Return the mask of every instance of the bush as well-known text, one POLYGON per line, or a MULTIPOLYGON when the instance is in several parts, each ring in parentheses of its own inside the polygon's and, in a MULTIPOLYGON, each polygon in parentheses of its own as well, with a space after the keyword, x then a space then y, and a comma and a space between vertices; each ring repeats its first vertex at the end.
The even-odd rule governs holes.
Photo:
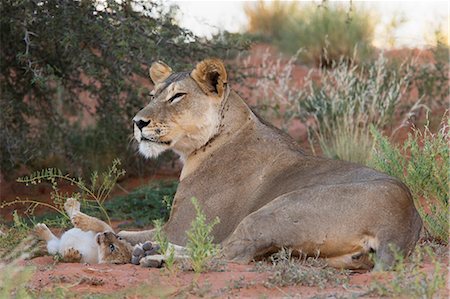
POLYGON ((131 136, 131 118, 146 103, 149 86, 147 77, 149 63, 159 59, 164 60, 176 70, 208 56, 219 56, 226 58, 245 46, 240 37, 225 33, 210 41, 201 39, 177 25, 175 20, 176 8, 166 7, 160 2, 137 0, 118 1, 110 0, 100 2, 92 0, 74 1, 7 0, 0 3, 1 56, 0 65, 1 79, 0 122, 0 165, 2 174, 13 176, 12 170, 24 165, 36 169, 56 166, 72 173, 88 174, 94 169, 102 170, 116 157, 125 162, 125 168, 134 170, 143 168, 128 141, 131 136))
POLYGON ((304 49, 300 55, 304 62, 312 62, 319 66, 328 66, 337 61, 343 56, 348 60, 367 58, 372 51, 372 43, 374 32, 373 16, 368 11, 361 9, 357 9, 351 5, 347 7, 334 3, 329 5, 324 1, 318 6, 312 3, 307 4, 291 2, 274 1, 269 4, 260 0, 255 4, 249 5, 244 9, 249 20, 248 29, 250 33, 256 34, 274 42, 282 50, 291 54, 295 53, 300 49, 304 49), (356 47, 358 56, 353 56, 356 47))
POLYGON ((139 227, 143 227, 153 223, 153 221, 158 219, 167 220, 170 213, 172 201, 175 194, 178 183, 175 181, 161 181, 137 188, 128 194, 121 196, 117 196, 105 203, 105 208, 111 218, 121 220, 130 219, 134 220, 130 225, 139 227))
POLYGON ((449 207, 448 200, 450 196, 449 185, 449 178, 450 152, 448 145, 448 140, 450 140, 450 119, 447 118, 446 122, 442 122, 440 130, 436 133, 432 133, 427 126, 422 130, 416 129, 401 146, 394 145, 375 128, 371 129, 375 142, 374 149, 371 160, 372 166, 390 175, 397 177, 408 185, 412 193, 415 205, 424 222, 424 225, 427 231, 433 238, 448 245, 448 234, 449 224, 448 215, 449 207))
POLYGON ((393 272, 382 272, 371 281, 369 288, 369 292, 372 296, 396 298, 444 298, 446 293, 446 279, 445 262, 439 261, 431 246, 418 246, 411 255, 409 263, 405 263, 403 254, 395 252, 395 267, 393 272), (433 271, 431 275, 426 273, 422 267, 426 259, 433 265, 433 271))
POLYGON ((373 143, 369 130, 370 124, 380 129, 390 124, 400 105, 400 101, 408 86, 411 76, 408 71, 404 76, 399 76, 398 73, 387 68, 387 61, 382 54, 374 63, 367 66, 350 66, 342 61, 330 70, 325 70, 320 73, 320 82, 316 83, 310 78, 307 79, 307 86, 304 91, 300 92, 298 99, 298 105, 300 105, 301 117, 305 120, 313 118, 316 122, 311 126, 313 138, 318 141, 323 152, 328 157, 366 164, 368 160, 373 143))

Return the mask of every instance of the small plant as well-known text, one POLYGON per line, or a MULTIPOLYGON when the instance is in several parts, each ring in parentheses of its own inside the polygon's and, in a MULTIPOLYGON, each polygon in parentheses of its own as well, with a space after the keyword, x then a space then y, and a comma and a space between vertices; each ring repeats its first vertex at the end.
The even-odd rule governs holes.
POLYGON ((161 219, 158 219, 153 221, 155 233, 154 236, 154 240, 159 244, 161 252, 164 256, 167 252, 169 247, 169 243, 168 239, 166 235, 162 230, 163 222, 161 219))
POLYGON ((427 246, 422 247, 418 246, 410 258, 410 262, 406 263, 402 254, 395 254, 396 265, 393 272, 384 272, 379 275, 375 276, 369 288, 370 292, 378 296, 410 298, 441 298, 445 292, 446 273, 445 269, 445 265, 438 261, 431 247, 427 246), (422 266, 425 260, 429 260, 434 268, 433 272, 430 276, 423 270, 422 266))
POLYGON ((449 206, 448 201, 450 196, 449 185, 449 179, 450 151, 448 145, 448 140, 450 140, 450 120, 446 116, 447 120, 442 122, 440 130, 436 133, 431 132, 427 124, 423 130, 415 129, 402 146, 395 146, 375 128, 370 128, 375 140, 371 163, 372 166, 390 175, 397 177, 408 185, 412 193, 415 205, 418 210, 427 231, 433 238, 448 245, 448 235, 449 223, 448 214, 449 206))
POLYGON ((315 258, 305 256, 297 260, 292 257, 292 250, 283 248, 278 252, 270 257, 271 266, 266 266, 263 261, 256 264, 256 270, 259 272, 268 271, 272 273, 265 285, 268 287, 282 286, 280 287, 298 285, 313 287, 318 287, 322 289, 330 285, 337 286, 348 282, 348 273, 327 267, 325 261, 315 258))
POLYGON ((26 223, 19 216, 15 210, 13 213, 13 226, 4 231, 4 233, 0 235, 0 258, 3 258, 11 253, 11 252, 23 239, 29 235, 30 229, 26 223))
POLYGON ((165 256, 166 257, 165 261, 165 265, 167 269, 171 272, 176 268, 174 268, 175 260, 175 251, 174 247, 169 245, 169 242, 167 236, 162 229, 163 223, 162 219, 158 219, 153 221, 155 233, 154 235, 154 239, 159 245, 161 254, 165 256))
POLYGON ((187 249, 190 259, 189 261, 192 268, 197 274, 207 270, 208 264, 213 257, 216 256, 219 250, 219 246, 213 243, 213 238, 211 235, 214 226, 220 222, 219 218, 217 216, 210 224, 206 223, 206 216, 200 206, 196 198, 192 198, 191 200, 196 212, 196 218, 192 221, 190 229, 187 232, 188 239, 187 244, 187 249))
POLYGON ((90 186, 87 186, 82 178, 74 178, 63 174, 60 169, 50 168, 35 172, 29 176, 18 178, 17 181, 29 185, 36 185, 46 181, 51 184, 53 190, 51 194, 52 203, 48 203, 27 199, 19 199, 0 205, 0 208, 16 204, 24 204, 28 206, 25 214, 33 215, 36 207, 41 206, 45 207, 57 212, 63 217, 70 220, 64 209, 64 204, 68 197, 74 197, 80 200, 82 204, 88 208, 98 208, 107 221, 111 222, 104 206, 104 202, 108 198, 118 179, 125 174, 125 171, 118 168, 121 164, 120 160, 115 159, 108 170, 99 175, 98 172, 93 172, 90 181, 90 186), (60 180, 65 181, 77 187, 80 191, 76 192, 71 195, 61 193, 57 185, 60 180))

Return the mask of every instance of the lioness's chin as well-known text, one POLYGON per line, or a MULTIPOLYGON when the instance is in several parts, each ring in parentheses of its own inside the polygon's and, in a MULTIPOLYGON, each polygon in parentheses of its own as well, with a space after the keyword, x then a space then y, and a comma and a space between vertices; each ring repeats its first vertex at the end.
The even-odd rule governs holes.
POLYGON ((155 158, 157 157, 163 152, 169 148, 168 145, 151 142, 140 142, 139 145, 139 152, 147 158, 155 158))

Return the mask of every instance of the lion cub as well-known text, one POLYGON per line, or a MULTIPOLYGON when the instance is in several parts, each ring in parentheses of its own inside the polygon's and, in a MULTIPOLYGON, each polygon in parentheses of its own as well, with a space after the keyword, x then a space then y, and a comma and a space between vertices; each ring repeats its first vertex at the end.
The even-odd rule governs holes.
POLYGON ((116 235, 111 227, 104 222, 96 218, 92 217, 80 212, 80 204, 75 198, 69 198, 65 203, 64 207, 74 226, 75 227, 67 231, 58 239, 48 228, 45 224, 37 224, 35 227, 35 234, 41 239, 46 241, 48 253, 54 255, 58 253, 62 256, 64 261, 69 262, 78 262, 95 264, 96 263, 112 263, 117 264, 130 263, 132 255, 133 247, 126 241, 116 235))

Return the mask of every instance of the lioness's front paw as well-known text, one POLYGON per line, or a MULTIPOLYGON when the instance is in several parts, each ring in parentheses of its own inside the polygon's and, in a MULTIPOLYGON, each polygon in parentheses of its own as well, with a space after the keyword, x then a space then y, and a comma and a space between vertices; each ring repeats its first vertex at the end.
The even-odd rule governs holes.
POLYGON ((72 215, 71 220, 71 221, 75 228, 78 228, 84 231, 89 231, 92 221, 90 217, 80 212, 76 212, 72 215))
POLYGON ((139 244, 135 245, 135 246, 132 253, 132 258, 131 263, 137 265, 139 265, 142 258, 153 255, 159 255, 160 253, 160 246, 157 244, 153 244, 149 241, 148 241, 143 244, 139 244))
POLYGON ((73 198, 68 198, 65 203, 64 206, 65 211, 66 211, 70 218, 71 217, 72 217, 75 212, 79 212, 80 210, 80 204, 77 199, 73 198))
POLYGON ((157 268, 161 268, 163 265, 166 258, 164 255, 160 255, 159 254, 155 255, 151 255, 143 257, 140 261, 140 265, 144 267, 157 268))

